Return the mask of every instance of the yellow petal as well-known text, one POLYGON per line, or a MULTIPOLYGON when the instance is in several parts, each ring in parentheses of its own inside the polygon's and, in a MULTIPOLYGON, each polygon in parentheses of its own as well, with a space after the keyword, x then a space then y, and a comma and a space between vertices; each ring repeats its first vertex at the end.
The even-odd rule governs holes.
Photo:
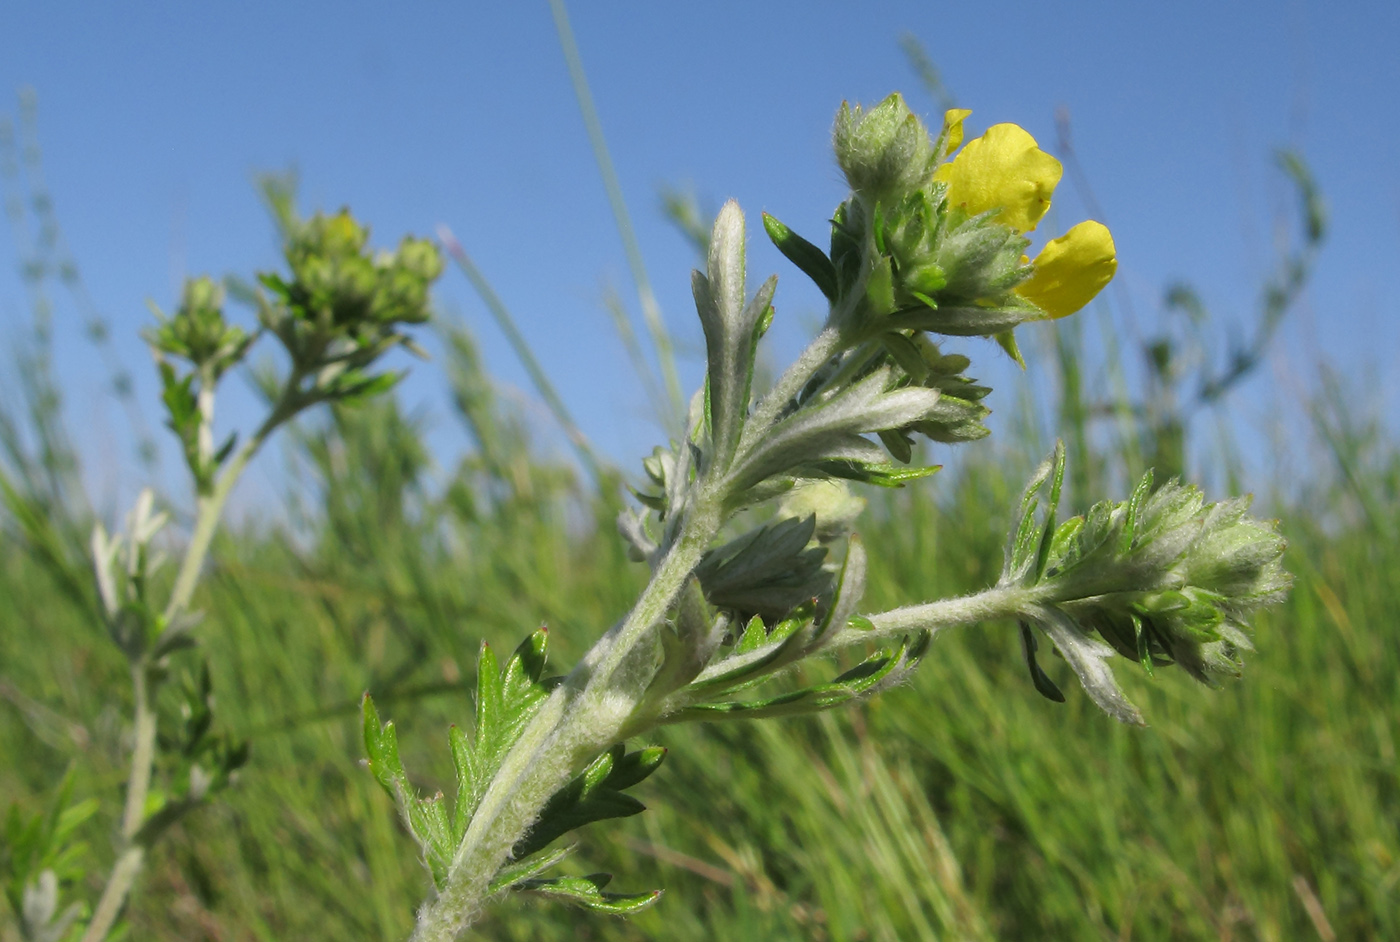
POLYGON ((1111 234, 1106 227, 1095 221, 1084 221, 1073 227, 1062 236, 1049 242, 1034 260, 1034 274, 1015 289, 1017 294, 1039 307, 1052 318, 1064 317, 1082 309, 1113 278, 1117 268, 1116 251, 1111 234))
POLYGON ((995 220, 1024 233, 1033 230, 1050 205, 1050 199, 1062 173, 1062 166, 1056 158, 1040 150, 1031 134, 1014 124, 1001 124, 990 127, 981 138, 969 142, 953 161, 940 165, 934 178, 948 184, 948 198, 951 206, 961 206, 971 216, 994 209, 1002 210, 995 220))
POLYGON ((944 140, 943 154, 949 154, 958 149, 962 144, 964 137, 963 121, 972 114, 972 110, 955 108, 945 111, 942 135, 944 140))

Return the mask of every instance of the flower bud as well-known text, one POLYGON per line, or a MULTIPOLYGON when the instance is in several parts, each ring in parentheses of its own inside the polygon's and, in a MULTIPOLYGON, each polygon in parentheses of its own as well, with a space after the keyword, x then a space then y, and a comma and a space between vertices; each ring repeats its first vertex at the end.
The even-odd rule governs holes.
POLYGON ((843 103, 836 119, 833 135, 836 158, 852 189, 863 202, 870 206, 891 203, 926 183, 933 168, 933 147, 927 128, 909 109, 900 95, 895 92, 869 111, 843 103))

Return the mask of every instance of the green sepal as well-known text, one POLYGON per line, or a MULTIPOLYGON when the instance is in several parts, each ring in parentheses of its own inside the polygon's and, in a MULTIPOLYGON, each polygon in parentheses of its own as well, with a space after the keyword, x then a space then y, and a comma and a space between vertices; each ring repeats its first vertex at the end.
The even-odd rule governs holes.
POLYGON ((794 232, 771 215, 763 212, 762 217, 765 231, 773 243, 786 258, 807 275, 830 301, 834 301, 838 294, 837 273, 832 261, 821 249, 794 232))
POLYGON ((629 915, 653 905, 664 893, 660 889, 638 894, 603 893, 603 888, 612 880, 612 874, 597 873, 580 877, 560 877, 528 880, 517 885, 516 889, 536 893, 568 902, 593 911, 618 915, 629 915))
POLYGON ((1022 370, 1026 370, 1026 364, 1012 330, 1007 330, 996 334, 994 338, 997 343, 1002 349, 1022 370))

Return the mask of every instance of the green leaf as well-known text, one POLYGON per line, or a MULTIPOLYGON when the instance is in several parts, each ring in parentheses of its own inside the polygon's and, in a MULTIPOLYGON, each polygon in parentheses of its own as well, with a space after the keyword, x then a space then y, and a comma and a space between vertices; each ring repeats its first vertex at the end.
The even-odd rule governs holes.
POLYGON ((1150 468, 1140 480, 1126 505, 1124 522, 1120 535, 1117 549, 1120 556, 1126 556, 1132 549, 1137 532, 1143 506, 1152 493, 1153 472, 1150 468))
POLYGON ((929 632, 920 632, 912 639, 906 636, 896 648, 878 652, 856 667, 827 683, 756 700, 696 704, 682 709, 663 719, 663 723, 761 718, 805 714, 833 708, 858 699, 863 699, 897 684, 913 670, 926 652, 931 639, 929 632))
POLYGON ((1057 440, 1052 457, 1051 490, 1045 512, 1045 520, 1037 555, 1033 582, 1039 582, 1044 575, 1056 535, 1056 514, 1061 496, 1065 465, 1065 449, 1062 441, 1057 440))
POLYGON ((795 609, 793 614, 778 623, 772 631, 762 638, 745 631, 745 647, 702 672, 701 677, 686 688, 689 693, 706 693, 711 696, 729 695, 762 681, 765 676, 793 661, 805 650, 809 634, 800 630, 811 622, 814 606, 810 603, 795 609))
POLYGON ((768 635, 761 616, 754 615, 749 621, 735 644, 735 653, 745 653, 757 649, 767 642, 768 635))
POLYGON ((441 793, 426 799, 421 798, 409 782, 398 753, 397 736, 392 722, 382 724, 371 697, 366 693, 362 705, 364 738, 369 767, 376 779, 395 801, 410 832, 420 846, 424 861, 438 886, 442 885, 456 846, 442 803, 441 793))
POLYGON ((1022 642, 1023 652, 1035 689, 1045 698, 1055 702, 1065 703, 1065 695, 1039 665, 1036 656, 1038 643, 1029 625, 1023 621, 1020 625, 1020 635, 1022 642))
POLYGON ((370 696, 364 699, 363 733, 370 771, 394 799, 409 829, 421 847, 424 860, 439 887, 443 884, 452 858, 501 763, 558 680, 541 678, 546 662, 548 632, 542 627, 523 641, 502 669, 489 645, 483 644, 479 659, 475 730, 470 738, 455 726, 448 731, 458 791, 450 812, 441 792, 427 798, 419 797, 411 785, 399 757, 393 722, 382 724, 370 696))
POLYGON ((517 885, 519 889, 563 900, 593 911, 621 915, 630 915, 648 907, 656 902, 662 894, 661 889, 639 894, 619 894, 602 892, 603 888, 612 880, 611 874, 596 873, 582 877, 563 877, 529 880, 517 885))
POLYGON ((899 465, 841 460, 828 460, 816 463, 811 467, 825 476, 890 488, 903 487, 905 483, 932 475, 941 469, 942 465, 916 466, 904 467, 899 465))
POLYGON ((829 301, 834 301, 838 293, 837 274, 834 264, 822 250, 797 234, 771 215, 764 213, 762 217, 765 230, 770 239, 783 255, 810 278, 829 301))
POLYGON ((85 871, 81 863, 88 850, 86 842, 73 840, 75 833, 99 808, 98 800, 91 798, 75 803, 73 797, 77 772, 71 765, 56 789, 47 809, 31 816, 24 814, 17 804, 10 804, 0 836, 0 876, 6 897, 17 914, 23 913, 25 890, 38 883, 45 872, 50 872, 59 884, 81 879, 85 871))
POLYGON ((452 737, 453 757, 456 765, 458 792, 455 824, 458 835, 465 834, 466 827, 505 757, 557 681, 541 679, 547 658, 548 630, 541 627, 521 643, 501 671, 490 645, 482 644, 478 665, 478 685, 474 734, 470 745, 460 731, 452 737))
POLYGON ((556 865, 573 853, 576 845, 570 845, 529 856, 520 860, 513 861, 502 868, 492 880, 490 887, 492 893, 513 887, 540 874, 556 865))
POLYGON ((864 594, 867 563, 867 557, 860 536, 852 534, 847 542, 847 552, 835 583, 832 595, 813 631, 813 635, 807 649, 813 652, 820 647, 822 639, 834 631, 842 629, 850 617, 855 614, 855 608, 864 594))
POLYGON ((629 754, 621 743, 598 757, 567 785, 549 799, 536 822, 512 850, 512 858, 524 858, 542 849, 562 834, 598 820, 635 815, 646 809, 643 804, 622 791, 643 780, 658 768, 665 757, 666 749, 652 746, 629 754))

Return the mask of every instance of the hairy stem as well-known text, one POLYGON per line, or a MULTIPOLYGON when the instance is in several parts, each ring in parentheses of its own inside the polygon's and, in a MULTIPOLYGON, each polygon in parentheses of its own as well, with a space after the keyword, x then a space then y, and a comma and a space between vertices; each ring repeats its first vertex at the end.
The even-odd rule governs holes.
POLYGON ((134 844, 125 849, 117 860, 90 922, 81 938, 81 942, 101 942, 109 933, 144 862, 145 846, 134 844))
POLYGON ((789 401, 798 394, 817 371, 840 350, 845 339, 837 326, 827 326, 813 341, 798 359, 784 373, 775 385, 758 404, 746 425, 739 451, 744 451, 766 434, 789 401))
POLYGON ((144 820, 154 758, 157 724, 148 669, 143 660, 132 664, 132 675, 134 698, 134 746, 122 820, 123 849, 108 879, 93 916, 82 937, 82 942, 100 942, 109 933, 142 866, 145 847, 135 839, 144 820))
POLYGON ((682 524, 677 538, 628 616, 598 641, 534 717, 492 781, 453 860, 445 889, 421 911, 412 942, 452 942, 475 920, 486 897, 490 882, 553 794, 570 779, 578 765, 617 739, 656 673, 655 635, 722 523, 721 501, 703 490, 682 524))
POLYGON ((167 622, 187 609, 229 496, 245 468, 272 432, 295 413, 298 407, 294 391, 300 378, 294 374, 289 380, 281 399, 258 429, 231 458, 221 473, 211 493, 197 499, 195 527, 181 563, 164 615, 167 622))

